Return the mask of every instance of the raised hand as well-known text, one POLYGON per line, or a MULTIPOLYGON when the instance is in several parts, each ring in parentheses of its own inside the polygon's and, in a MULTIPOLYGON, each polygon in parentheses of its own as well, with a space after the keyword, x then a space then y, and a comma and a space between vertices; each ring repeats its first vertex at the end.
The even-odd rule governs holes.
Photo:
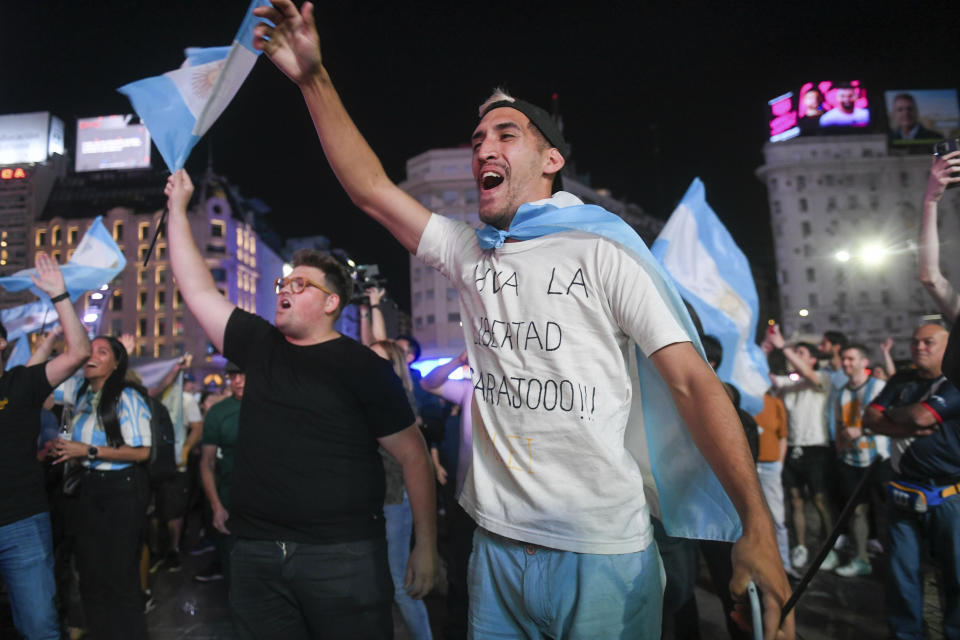
POLYGON ((32 274, 30 277, 35 285, 51 297, 59 295, 66 291, 63 276, 56 261, 44 252, 37 252, 35 259, 36 275, 32 274))
POLYGON ((318 36, 314 22, 313 4, 309 2, 304 3, 300 12, 290 0, 271 0, 274 7, 258 7, 254 9, 254 15, 272 21, 275 26, 271 27, 266 23, 259 23, 254 30, 254 48, 265 52, 277 67, 295 83, 302 84, 319 73, 321 66, 321 56, 318 36))
POLYGON ((929 180, 924 200, 938 202, 949 185, 960 183, 960 151, 954 151, 946 155, 933 158, 929 180))
POLYGON ((171 211, 185 212, 194 190, 194 186, 188 174, 184 169, 180 169, 172 174, 168 179, 164 192, 168 199, 168 209, 171 211))
POLYGON ((129 356, 133 356, 136 344, 136 339, 132 333, 123 333, 118 339, 124 347, 127 352, 129 356))

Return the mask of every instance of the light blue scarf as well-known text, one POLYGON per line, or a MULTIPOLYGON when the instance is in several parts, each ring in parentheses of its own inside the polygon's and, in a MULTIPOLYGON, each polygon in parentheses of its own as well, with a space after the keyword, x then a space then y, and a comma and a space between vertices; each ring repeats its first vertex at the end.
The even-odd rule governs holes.
MULTIPOLYGON (((654 514, 660 516, 669 535, 676 537, 734 541, 741 535, 741 525, 733 505, 711 469, 696 447, 674 403, 669 389, 654 365, 634 343, 641 397, 643 426, 632 421, 627 428, 626 445, 637 460, 642 471, 650 470, 654 483, 645 475, 646 493, 654 514)), ((638 234, 618 216, 598 206, 584 204, 577 198, 565 192, 558 192, 552 198, 521 205, 508 230, 500 230, 488 225, 476 231, 481 249, 498 249, 507 238, 526 240, 557 232, 578 231, 599 235, 617 243, 645 269, 663 299, 698 350, 703 355, 697 332, 681 298, 669 276, 662 269, 638 234)))

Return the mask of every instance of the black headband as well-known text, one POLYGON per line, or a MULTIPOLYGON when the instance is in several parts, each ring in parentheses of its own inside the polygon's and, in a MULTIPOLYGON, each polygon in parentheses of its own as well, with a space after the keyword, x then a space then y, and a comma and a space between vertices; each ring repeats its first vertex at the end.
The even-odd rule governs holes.
POLYGON ((500 100, 489 105, 481 115, 481 119, 493 109, 504 107, 516 109, 528 117, 535 126, 553 147, 557 149, 566 160, 570 150, 557 124, 547 111, 526 101, 518 100, 500 100))

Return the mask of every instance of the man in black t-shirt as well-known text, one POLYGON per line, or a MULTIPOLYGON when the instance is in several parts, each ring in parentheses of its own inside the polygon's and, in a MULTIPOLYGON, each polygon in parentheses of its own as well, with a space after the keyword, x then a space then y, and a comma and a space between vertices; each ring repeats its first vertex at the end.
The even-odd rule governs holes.
POLYGON ((895 375, 866 410, 862 421, 864 434, 874 432, 891 436, 891 462, 895 475, 891 488, 889 568, 886 573, 885 609, 888 624, 895 638, 921 638, 923 634, 923 579, 921 567, 922 550, 927 543, 942 570, 941 590, 944 604, 944 629, 946 638, 960 637, 960 391, 942 375, 942 360, 948 334, 940 325, 928 324, 917 329, 912 338, 911 353, 916 370, 895 375), (925 508, 919 508, 910 498, 924 493, 925 508))
POLYGON ((31 639, 56 639, 60 637, 55 601, 56 588, 53 573, 54 564, 50 520, 41 468, 37 460, 37 441, 41 423, 40 416, 42 404, 53 389, 76 371, 90 356, 90 343, 66 291, 63 277, 56 262, 40 251, 36 256, 36 274, 31 276, 36 286, 50 296, 62 327, 66 346, 62 353, 49 361, 31 366, 17 366, 4 373, 2 354, 7 345, 7 332, 0 324, 0 431, 4 443, 0 450, 0 576, 6 584, 13 613, 14 624, 21 635, 31 639))
POLYGON ((433 585, 437 565, 434 481, 426 449, 400 382, 389 364, 365 347, 335 331, 333 325, 349 295, 349 277, 336 259, 309 250, 295 253, 291 275, 277 279, 276 326, 235 307, 221 295, 192 237, 185 209, 194 190, 189 178, 181 169, 167 180, 169 249, 172 267, 185 301, 216 348, 245 371, 246 379, 240 415, 228 530, 237 538, 231 557, 230 599, 236 628, 243 638, 275 638, 279 637, 392 638, 392 586, 387 561, 383 515, 384 476, 377 448, 378 442, 401 464, 413 514, 416 540, 408 565, 405 585, 412 597, 423 598, 433 585))

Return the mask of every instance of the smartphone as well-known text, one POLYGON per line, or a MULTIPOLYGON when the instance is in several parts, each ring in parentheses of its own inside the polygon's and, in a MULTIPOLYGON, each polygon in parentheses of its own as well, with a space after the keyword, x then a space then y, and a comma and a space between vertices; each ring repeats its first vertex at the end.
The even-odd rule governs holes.
MULTIPOLYGON (((960 149, 960 138, 952 138, 941 141, 935 144, 933 154, 936 157, 943 156, 959 149, 960 149)), ((947 190, 948 189, 960 186, 960 183, 953 183, 946 186, 947 190)))

